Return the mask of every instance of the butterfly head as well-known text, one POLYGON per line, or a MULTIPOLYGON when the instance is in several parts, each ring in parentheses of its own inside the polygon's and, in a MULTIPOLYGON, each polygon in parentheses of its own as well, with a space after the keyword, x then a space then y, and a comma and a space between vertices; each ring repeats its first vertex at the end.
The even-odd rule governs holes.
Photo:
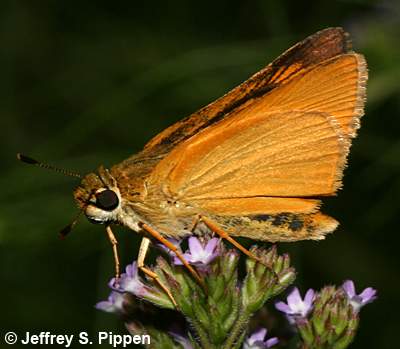
POLYGON ((100 167, 97 173, 91 173, 85 176, 78 187, 74 190, 74 196, 80 208, 91 222, 99 224, 104 224, 118 221, 118 214, 121 208, 121 195, 116 182, 108 170, 103 167, 100 167))

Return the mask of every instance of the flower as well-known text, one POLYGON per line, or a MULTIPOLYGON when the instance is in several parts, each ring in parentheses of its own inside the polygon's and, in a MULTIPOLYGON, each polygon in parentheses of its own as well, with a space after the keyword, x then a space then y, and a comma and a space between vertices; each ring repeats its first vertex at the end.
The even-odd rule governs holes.
MULTIPOLYGON (((190 237, 188 241, 189 247, 190 252, 183 253, 183 257, 190 263, 201 267, 207 265, 213 261, 220 253, 218 246, 219 238, 214 238, 210 239, 205 245, 205 246, 201 243, 199 239, 195 237, 190 237)), ((179 258, 175 256, 174 259, 174 265, 181 265, 183 264, 179 258)))
POLYGON ((353 307, 353 309, 357 312, 365 305, 374 301, 377 297, 376 295, 377 291, 374 289, 370 287, 366 288, 358 295, 356 294, 354 282, 351 280, 347 280, 343 283, 342 287, 345 292, 350 303, 353 307))
POLYGON ((279 341, 277 337, 273 337, 265 341, 264 340, 266 337, 267 333, 267 329, 263 328, 260 328, 260 329, 256 331, 251 335, 247 337, 243 345, 243 349, 260 349, 269 348, 277 344, 279 341))
POLYGON ((105 301, 98 302, 95 306, 95 308, 106 312, 117 313, 121 312, 123 307, 122 308, 123 302, 123 294, 120 293, 115 291, 112 291, 109 296, 107 300, 105 301))
MULTIPOLYGON (((167 253, 170 257, 174 258, 176 256, 175 252, 168 248, 168 247, 161 243, 156 243, 156 246, 167 253)), ((178 252, 179 251, 181 250, 180 246, 181 240, 180 240, 173 238, 167 238, 168 241, 178 248, 178 252)))
POLYGON ((172 331, 169 332, 169 333, 177 343, 179 343, 183 348, 184 349, 193 349, 193 347, 191 343, 188 338, 176 332, 172 331))
MULTIPOLYGON (((171 309, 175 307, 171 299, 168 295, 163 289, 146 285, 142 279, 139 275, 138 267, 136 260, 131 264, 127 264, 125 271, 117 281, 114 277, 109 281, 108 286, 114 291, 121 294, 128 293, 133 295, 144 300, 151 302, 161 307, 171 309)), ((129 305, 131 301, 130 298, 127 298, 127 305, 129 305)))
POLYGON ((275 305, 276 309, 286 314, 287 318, 292 324, 299 320, 304 319, 308 316, 313 307, 313 302, 315 298, 315 293, 313 289, 309 289, 306 293, 304 300, 302 299, 298 288, 296 286, 287 297, 287 304, 283 302, 277 302, 275 305))
POLYGON ((125 270, 126 272, 121 275, 120 279, 116 282, 115 278, 110 280, 109 285, 114 291, 121 292, 128 292, 133 294, 136 296, 141 297, 145 296, 148 292, 148 287, 142 282, 140 276, 139 278, 137 263, 135 260, 132 264, 128 264, 125 270))

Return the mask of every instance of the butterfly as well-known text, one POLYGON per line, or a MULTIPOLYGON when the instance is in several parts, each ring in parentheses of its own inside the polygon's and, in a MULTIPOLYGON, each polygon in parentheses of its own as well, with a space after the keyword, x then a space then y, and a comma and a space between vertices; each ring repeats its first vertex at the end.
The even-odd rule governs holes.
POLYGON ((91 222, 105 224, 108 235, 113 245, 117 276, 119 263, 116 240, 111 229, 111 224, 120 224, 143 235, 137 264, 147 274, 154 277, 153 272, 144 266, 144 261, 151 239, 156 239, 177 253, 182 262, 197 275, 167 238, 180 238, 193 234, 200 235, 209 230, 228 240, 245 253, 252 254, 235 241, 235 236, 273 242, 323 239, 325 235, 334 231, 338 224, 336 220, 320 212, 321 197, 335 195, 340 187, 349 149, 360 123, 366 96, 367 66, 363 56, 352 51, 349 36, 342 28, 327 28, 296 44, 263 69, 217 100, 159 133, 145 145, 142 151, 107 169, 101 166, 96 172, 86 175, 73 193, 80 208, 91 222))

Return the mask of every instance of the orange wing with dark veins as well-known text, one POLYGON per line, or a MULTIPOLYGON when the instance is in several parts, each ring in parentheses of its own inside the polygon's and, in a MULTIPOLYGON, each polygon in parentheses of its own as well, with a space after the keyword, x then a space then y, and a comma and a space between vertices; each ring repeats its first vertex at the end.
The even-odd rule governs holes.
POLYGON ((191 216, 195 212, 211 217, 225 229, 229 229, 231 234, 269 241, 290 241, 308 239, 322 239, 328 233, 334 230, 338 224, 334 219, 319 212, 320 201, 314 197, 334 195, 339 188, 351 142, 356 133, 364 107, 367 70, 363 56, 348 52, 347 35, 340 29, 332 28, 318 33, 293 47, 266 68, 220 99, 164 131, 148 143, 145 150, 167 149, 164 158, 160 160, 146 180, 148 191, 147 202, 159 202, 161 196, 170 201, 185 204, 176 208, 182 216, 191 216))
POLYGON ((352 47, 348 38, 348 34, 344 32, 342 28, 329 28, 318 32, 293 46, 265 68, 252 76, 246 81, 232 90, 222 97, 191 115, 176 123, 169 127, 149 141, 145 147, 145 151, 153 151, 155 148, 162 147, 164 151, 189 138, 200 131, 234 113, 236 109, 244 104, 258 99, 266 94, 287 83, 310 67, 318 64, 330 58, 349 52, 352 47))
POLYGON ((349 144, 340 131, 340 127, 329 114, 318 112, 289 111, 283 112, 254 114, 227 119, 211 127, 179 145, 163 160, 159 163, 153 173, 151 186, 162 184, 170 193, 186 202, 196 202, 227 198, 276 197, 305 197, 325 195, 332 195, 340 185, 340 181, 348 150, 349 144))
POLYGON ((149 183, 166 186, 172 194, 182 196, 188 201, 210 198, 231 198, 263 196, 272 197, 308 197, 334 194, 341 184, 341 179, 352 137, 362 115, 365 90, 366 66, 363 57, 357 54, 346 54, 329 60, 309 69, 285 84, 255 101, 245 104, 231 116, 203 130, 175 147, 156 167, 149 183))

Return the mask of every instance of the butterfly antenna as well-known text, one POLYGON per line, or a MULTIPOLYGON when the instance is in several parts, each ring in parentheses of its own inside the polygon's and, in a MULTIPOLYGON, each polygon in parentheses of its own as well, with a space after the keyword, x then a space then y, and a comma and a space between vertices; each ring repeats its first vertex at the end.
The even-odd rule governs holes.
POLYGON ((62 240, 64 240, 66 237, 72 230, 78 221, 83 211, 84 210, 80 210, 77 215, 72 222, 65 227, 60 231, 59 235, 62 240))
POLYGON ((79 178, 83 178, 80 174, 70 171, 63 169, 44 163, 41 162, 20 153, 17 153, 17 159, 25 163, 38 166, 39 167, 55 171, 64 175, 79 178))

